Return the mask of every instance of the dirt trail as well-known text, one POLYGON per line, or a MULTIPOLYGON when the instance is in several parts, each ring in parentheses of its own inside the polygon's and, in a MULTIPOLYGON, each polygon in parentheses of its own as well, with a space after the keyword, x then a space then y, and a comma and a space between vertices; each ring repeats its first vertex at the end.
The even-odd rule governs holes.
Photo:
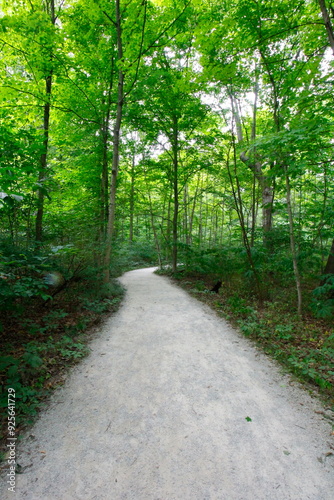
POLYGON ((91 343, 92 353, 74 369, 64 387, 55 393, 50 405, 20 445, 18 462, 27 469, 16 477, 16 494, 8 492, 5 484, 0 491, 1 499, 62 500, 281 500, 334 500, 334 456, 328 454, 331 450, 331 426, 315 411, 321 411, 319 403, 280 374, 279 369, 215 314, 164 278, 154 275, 152 268, 126 273, 121 280, 128 290, 124 304, 116 315, 107 321, 98 337, 91 343))

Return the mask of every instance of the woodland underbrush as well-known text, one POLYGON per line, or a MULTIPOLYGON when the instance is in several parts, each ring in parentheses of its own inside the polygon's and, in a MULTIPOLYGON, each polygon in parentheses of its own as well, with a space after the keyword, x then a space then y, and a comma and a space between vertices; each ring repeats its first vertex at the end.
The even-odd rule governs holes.
POLYGON ((302 318, 297 314, 296 291, 290 267, 291 263, 285 255, 276 255, 275 259, 276 267, 270 267, 268 259, 258 260, 257 268, 261 281, 263 296, 258 296, 252 273, 249 269, 243 251, 238 249, 204 252, 190 263, 179 267, 178 272, 173 274, 170 270, 159 271, 169 274, 175 281, 198 299, 206 303, 248 337, 257 343, 265 352, 278 361, 290 372, 309 385, 310 389, 318 392, 334 410, 334 355, 333 300, 329 283, 319 286, 319 277, 310 276, 310 267, 304 266, 303 281, 303 294, 304 304, 302 318), (211 291, 216 283, 221 284, 218 293, 211 291))
MULTIPOLYGON (((67 370, 85 356, 89 351, 89 343, 93 326, 98 324, 110 312, 116 311, 123 297, 124 290, 114 278, 129 268, 137 266, 140 261, 140 254, 134 261, 115 256, 115 265, 112 270, 113 280, 106 285, 103 281, 103 269, 93 265, 84 252, 71 245, 29 250, 3 243, 0 250, 1 261, 0 274, 0 409, 0 442, 4 445, 7 429, 8 388, 15 391, 15 401, 16 435, 28 424, 32 422, 49 395, 64 380, 67 370)), ((5 449, 3 445, 0 451, 5 449)))

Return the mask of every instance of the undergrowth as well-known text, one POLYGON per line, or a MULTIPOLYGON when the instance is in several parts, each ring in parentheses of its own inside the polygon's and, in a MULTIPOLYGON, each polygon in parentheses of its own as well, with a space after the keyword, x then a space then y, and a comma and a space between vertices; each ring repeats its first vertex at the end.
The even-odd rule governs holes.
POLYGON ((12 240, 0 236, 0 440, 0 462, 8 429, 7 407, 8 403, 8 389, 15 392, 16 436, 20 436, 21 430, 31 423, 53 389, 63 382, 67 369, 84 357, 89 351, 90 328, 101 320, 106 314, 117 310, 125 291, 115 279, 124 272, 134 268, 154 265, 156 261, 156 251, 146 242, 121 242, 114 245, 111 270, 112 281, 108 284, 104 283, 104 270, 99 264, 105 248, 88 240, 84 242, 80 239, 74 244, 51 245, 47 242, 43 245, 32 245, 28 248, 24 242, 14 244, 12 240))
MULTIPOLYGON (((7 301, 2 310, 1 319, 0 340, 1 344, 0 367, 0 462, 6 450, 8 389, 15 390, 16 436, 20 436, 21 431, 33 421, 50 394, 58 385, 63 383, 67 370, 89 353, 90 328, 98 323, 106 313, 116 311, 122 299, 124 291, 116 280, 107 285, 103 284, 102 277, 89 267, 79 273, 78 279, 74 280, 63 290, 51 299, 43 290, 43 298, 39 295, 13 297, 11 302, 7 301)), ((38 281, 36 275, 33 280, 38 281)))

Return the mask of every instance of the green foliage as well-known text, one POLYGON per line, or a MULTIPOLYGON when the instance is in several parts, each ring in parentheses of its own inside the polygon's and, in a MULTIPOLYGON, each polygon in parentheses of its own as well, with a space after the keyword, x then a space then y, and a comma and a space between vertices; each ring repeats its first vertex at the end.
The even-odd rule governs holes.
POLYGON ((313 22, 320 14, 317 2, 234 0, 230 2, 134 1, 121 3, 122 58, 118 54, 115 3, 86 0, 70 0, 57 6, 57 23, 50 18, 49 4, 33 1, 4 4, 0 24, 2 51, 0 62, 0 332, 6 347, 1 366, 33 412, 38 398, 36 387, 42 388, 56 363, 54 353, 65 361, 80 358, 84 350, 76 336, 104 312, 116 309, 123 292, 115 282, 104 284, 107 221, 113 205, 109 203, 110 177, 115 150, 111 136, 117 111, 119 70, 125 75, 120 160, 111 253, 111 275, 116 278, 126 270, 167 264, 178 255, 180 282, 195 273, 191 288, 199 297, 217 301, 216 307, 231 318, 238 318, 240 328, 247 335, 262 341, 298 373, 318 382, 332 383, 325 370, 332 345, 332 338, 308 340, 315 347, 303 352, 303 339, 295 318, 295 275, 290 247, 293 238, 303 300, 303 311, 326 323, 334 318, 333 274, 319 280, 333 236, 334 179, 332 138, 334 109, 332 95, 333 67, 324 50, 328 41, 323 23, 313 22), (43 207, 43 242, 35 243, 36 212, 43 207), (293 224, 288 224, 286 179, 290 180, 293 224), (273 226, 263 230, 264 209, 272 209, 273 226), (258 295, 276 321, 261 316, 258 295), (217 279, 224 283, 218 295, 208 293, 217 279), (50 100, 51 108, 46 140, 45 113, 50 100), (272 208, 266 199, 269 189, 274 193, 272 208))
POLYGON ((76 342, 71 338, 64 336, 61 342, 61 346, 59 346, 59 351, 61 355, 66 361, 71 359, 76 360, 81 358, 85 356, 89 351, 86 345, 81 342, 76 342))
POLYGON ((312 293, 313 295, 313 299, 310 306, 314 313, 316 317, 323 318, 332 318, 334 314, 334 275, 324 275, 321 277, 323 284, 315 288, 312 293))
POLYGON ((247 305, 247 301, 239 296, 238 294, 234 294, 226 300, 228 305, 231 309, 233 314, 235 314, 239 317, 246 318, 250 319, 256 315, 256 311, 251 306, 247 305))
POLYGON ((85 299, 83 302, 83 308, 94 313, 98 314, 102 314, 106 312, 111 310, 120 303, 121 299, 121 298, 117 297, 110 300, 106 298, 103 302, 100 299, 92 301, 88 300, 90 299, 85 299))
POLYGON ((58 340, 55 340, 51 337, 43 342, 32 341, 26 344, 23 354, 19 357, 15 356, 4 356, 0 357, 0 376, 2 380, 2 385, 0 395, 0 408, 6 408, 7 404, 7 388, 14 388, 16 395, 16 420, 17 424, 28 421, 37 414, 37 411, 43 399, 48 392, 46 385, 54 368, 58 366, 58 371, 62 368, 57 365, 62 362, 76 362, 87 354, 89 350, 84 342, 72 338, 65 335, 58 340))
POLYGON ((0 408, 7 408, 7 388, 12 388, 15 390, 16 400, 17 424, 20 424, 25 417, 30 417, 36 415, 38 404, 38 390, 29 384, 29 380, 36 374, 40 374, 43 361, 36 353, 26 349, 20 359, 12 356, 4 356, 0 357, 0 375, 3 381, 0 393, 0 408))
POLYGON ((249 336, 256 335, 257 337, 261 337, 261 328, 257 320, 242 320, 237 322, 239 323, 238 324, 240 329, 244 335, 248 337, 249 336))
POLYGON ((127 242, 120 242, 114 251, 111 271, 113 277, 117 277, 127 270, 135 269, 139 268, 156 266, 158 258, 156 250, 151 242, 147 242, 140 240, 139 241, 127 242))
POLYGON ((289 356, 287 360, 288 364, 296 374, 308 379, 317 384, 322 389, 333 389, 333 377, 334 373, 331 361, 334 355, 334 350, 323 348, 318 350, 313 350, 308 352, 303 349, 302 352, 296 349, 292 350, 292 355, 289 356))
POLYGON ((46 258, 44 256, 36 255, 29 251, 22 249, 12 247, 1 246, 0 251, 0 310, 7 310, 16 309, 28 299, 35 298, 40 298, 45 301, 49 296, 47 292, 49 288, 43 279, 47 267, 45 263, 46 258))
POLYGON ((202 274, 216 274, 227 279, 236 272, 238 274, 245 269, 244 252, 240 247, 229 247, 211 248, 199 250, 194 246, 181 247, 180 258, 184 258, 186 265, 186 269, 189 271, 202 274))
POLYGON ((282 324, 284 325, 279 324, 275 326, 275 335, 280 339, 288 341, 292 339, 293 337, 292 333, 294 329, 294 326, 291 324, 282 324))
POLYGON ((123 288, 115 281, 104 285, 101 268, 92 266, 89 261, 85 260, 86 254, 71 246, 63 245, 49 249, 44 249, 44 253, 3 245, 3 264, 6 275, 18 277, 24 284, 23 288, 12 287, 9 293, 3 295, 1 304, 3 330, 0 334, 3 342, 3 353, 0 359, 0 403, 4 409, 7 402, 7 387, 13 387, 16 392, 17 424, 29 422, 36 414, 41 403, 50 390, 60 381, 59 376, 65 368, 78 361, 88 353, 87 340, 83 333, 89 326, 97 322, 103 314, 117 309, 124 292, 123 288), (50 296, 45 293, 53 293, 65 280, 64 275, 68 281, 64 289, 51 300, 45 300, 50 296), (43 279, 49 275, 53 277, 47 280, 43 279))
MULTIPOLYGON (((326 339, 326 334, 319 335, 318 331, 311 332, 293 318, 287 316, 286 323, 280 324, 280 317, 270 313, 256 319, 252 321, 248 319, 239 321, 240 328, 244 334, 257 340, 260 344, 264 346, 265 350, 282 362, 294 373, 302 378, 314 383, 322 389, 326 389, 329 394, 334 390, 334 367, 333 362, 334 351, 333 334, 326 339), (310 332, 315 338, 309 336, 310 332), (307 335, 304 334, 306 329, 307 335)), ((238 312, 234 311, 233 313, 239 316, 238 312)))

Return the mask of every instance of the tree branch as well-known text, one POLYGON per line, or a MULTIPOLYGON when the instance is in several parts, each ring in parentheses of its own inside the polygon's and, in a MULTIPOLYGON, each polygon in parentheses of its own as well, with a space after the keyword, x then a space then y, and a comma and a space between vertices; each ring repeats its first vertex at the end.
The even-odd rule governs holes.
POLYGON ((102 12, 112 24, 116 27, 117 27, 117 24, 106 11, 102 11, 102 12))

